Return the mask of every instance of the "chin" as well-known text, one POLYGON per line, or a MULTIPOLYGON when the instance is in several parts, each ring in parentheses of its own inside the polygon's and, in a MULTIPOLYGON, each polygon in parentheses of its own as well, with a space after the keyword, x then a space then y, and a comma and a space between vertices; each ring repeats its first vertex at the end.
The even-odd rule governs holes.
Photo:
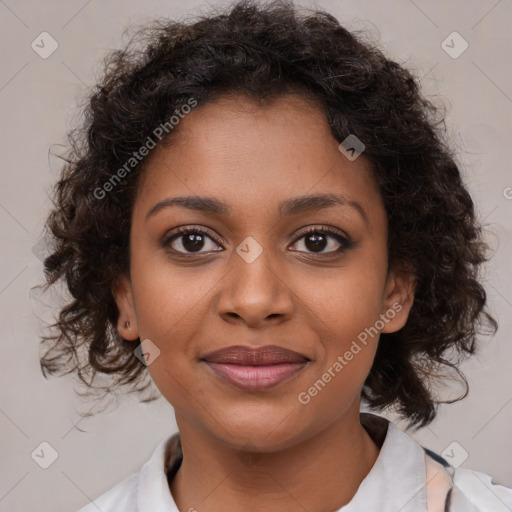
POLYGON ((295 445, 307 436, 305 432, 306 428, 288 411, 281 409, 280 414, 270 414, 261 410, 243 414, 239 413, 227 416, 223 415, 222 420, 212 426, 215 430, 214 435, 225 444, 237 449, 249 451, 253 450, 268 453, 283 450, 295 445), (220 423, 225 428, 219 427, 220 423))

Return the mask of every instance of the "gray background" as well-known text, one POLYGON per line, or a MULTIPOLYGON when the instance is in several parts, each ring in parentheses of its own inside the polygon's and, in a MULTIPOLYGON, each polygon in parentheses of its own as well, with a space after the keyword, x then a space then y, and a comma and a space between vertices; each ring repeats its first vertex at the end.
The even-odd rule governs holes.
MULTIPOLYGON (((1 155, 0 192, 1 268, 0 301, 2 357, 0 361, 0 511, 71 511, 79 508, 139 468, 148 459, 158 442, 176 430, 172 408, 163 399, 143 406, 130 396, 123 399, 117 409, 83 420, 77 413, 95 407, 95 403, 81 403, 73 394, 74 380, 68 377, 45 380, 39 370, 38 317, 48 318, 48 308, 43 311, 29 296, 29 288, 41 282, 43 265, 33 248, 41 238, 41 228, 50 205, 47 194, 62 164, 49 150, 52 145, 66 143, 65 133, 78 121, 77 104, 85 87, 93 85, 104 52, 123 45, 123 29, 157 15, 180 16, 207 10, 206 2, 149 1, 49 0, 45 2, 0 0, 1 69, 0 74, 1 155), (51 34, 60 46, 48 59, 42 59, 30 46, 43 30, 51 34), (42 469, 30 455, 45 440, 58 452, 58 457, 48 469, 42 469)), ((442 408, 434 424, 411 435, 426 446, 451 458, 457 465, 467 456, 462 465, 493 475, 496 482, 512 487, 512 448, 510 429, 512 415, 511 326, 512 308, 512 231, 511 115, 512 111, 511 67, 505 61, 510 57, 512 0, 439 0, 346 1, 322 0, 315 5, 327 9, 349 28, 370 31, 388 53, 417 73, 427 94, 447 105, 449 136, 455 145, 480 216, 490 232, 488 239, 496 252, 485 273, 490 305, 501 326, 494 339, 483 338, 481 354, 463 365, 472 388, 467 400, 442 408), (448 55, 440 43, 456 30, 470 45, 457 59, 448 55)), ((461 50, 460 41, 448 39, 453 51, 461 50)))

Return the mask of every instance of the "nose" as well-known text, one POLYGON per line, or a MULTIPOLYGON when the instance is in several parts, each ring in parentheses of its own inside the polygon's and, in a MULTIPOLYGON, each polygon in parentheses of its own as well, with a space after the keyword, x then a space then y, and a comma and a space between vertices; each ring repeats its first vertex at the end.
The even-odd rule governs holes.
POLYGON ((284 273, 275 260, 270 257, 270 250, 265 250, 253 261, 245 259, 237 253, 233 254, 232 266, 224 279, 217 305, 219 315, 226 321, 230 323, 245 323, 248 327, 259 328, 272 324, 277 325, 289 319, 293 315, 294 309, 293 293, 291 283, 287 282, 284 273))

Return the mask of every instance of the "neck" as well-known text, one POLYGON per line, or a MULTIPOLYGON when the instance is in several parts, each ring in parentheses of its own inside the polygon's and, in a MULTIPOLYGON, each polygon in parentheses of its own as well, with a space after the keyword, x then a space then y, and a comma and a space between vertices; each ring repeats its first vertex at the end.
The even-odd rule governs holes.
POLYGON ((252 453, 235 449, 216 438, 209 436, 193 427, 177 414, 177 420, 183 452, 183 462, 169 486, 179 510, 187 511, 216 512, 278 510, 285 512, 309 510, 319 512, 337 510, 352 499, 361 483, 376 461, 379 449, 360 423, 358 409, 344 415, 321 432, 286 449, 269 453, 252 453))

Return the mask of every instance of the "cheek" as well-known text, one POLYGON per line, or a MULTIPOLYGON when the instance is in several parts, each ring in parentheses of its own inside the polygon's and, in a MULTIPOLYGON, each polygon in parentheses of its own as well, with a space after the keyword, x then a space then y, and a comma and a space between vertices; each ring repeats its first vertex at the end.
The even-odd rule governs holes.
POLYGON ((359 399, 360 392, 373 363, 379 338, 379 333, 375 326, 380 317, 382 302, 382 291, 384 284, 385 270, 377 265, 360 272, 354 272, 348 269, 341 269, 336 278, 325 279, 324 286, 320 288, 311 287, 308 298, 310 307, 309 313, 315 320, 315 330, 320 342, 317 347, 315 367, 308 382, 299 390, 298 401, 319 423, 332 421, 332 415, 342 414, 354 401, 359 399))
POLYGON ((198 327, 204 319, 204 302, 209 296, 222 277, 218 272, 212 271, 208 272, 198 267, 186 267, 180 268, 165 261, 165 256, 146 260, 146 264, 139 263, 135 255, 132 264, 132 282, 136 299, 136 306, 138 325, 141 336, 157 340, 165 347, 178 344, 185 344, 194 326, 198 327))
POLYGON ((307 306, 318 327, 326 331, 326 339, 334 338, 334 344, 337 349, 341 349, 361 332, 375 324, 382 310, 386 277, 386 261, 376 257, 377 253, 371 254, 366 254, 361 251, 348 259, 346 264, 328 273, 324 271, 317 273, 315 277, 301 278, 301 284, 296 293, 307 306))
POLYGON ((191 362, 197 355, 196 339, 202 339, 201 332, 209 318, 207 314, 212 306, 206 303, 215 291, 215 287, 221 282, 223 274, 212 267, 210 271, 192 266, 180 268, 167 262, 165 256, 150 257, 141 253, 132 255, 132 270, 131 274, 140 340, 148 339, 155 344, 159 351, 158 357, 148 367, 151 377, 156 385, 169 402, 179 407, 182 402, 184 407, 193 398, 190 394, 195 383, 191 381, 191 362))
POLYGON ((307 388, 300 390, 306 393, 305 400, 311 399, 316 405, 310 404, 321 416, 324 407, 329 408, 329 403, 338 403, 341 409, 358 396, 373 363, 380 333, 375 327, 381 313, 388 261, 382 257, 382 253, 376 245, 374 251, 361 251, 347 259, 346 265, 329 274, 318 273, 317 279, 305 279, 297 293, 308 306, 307 310, 319 340, 316 352, 317 361, 313 377, 307 388))

